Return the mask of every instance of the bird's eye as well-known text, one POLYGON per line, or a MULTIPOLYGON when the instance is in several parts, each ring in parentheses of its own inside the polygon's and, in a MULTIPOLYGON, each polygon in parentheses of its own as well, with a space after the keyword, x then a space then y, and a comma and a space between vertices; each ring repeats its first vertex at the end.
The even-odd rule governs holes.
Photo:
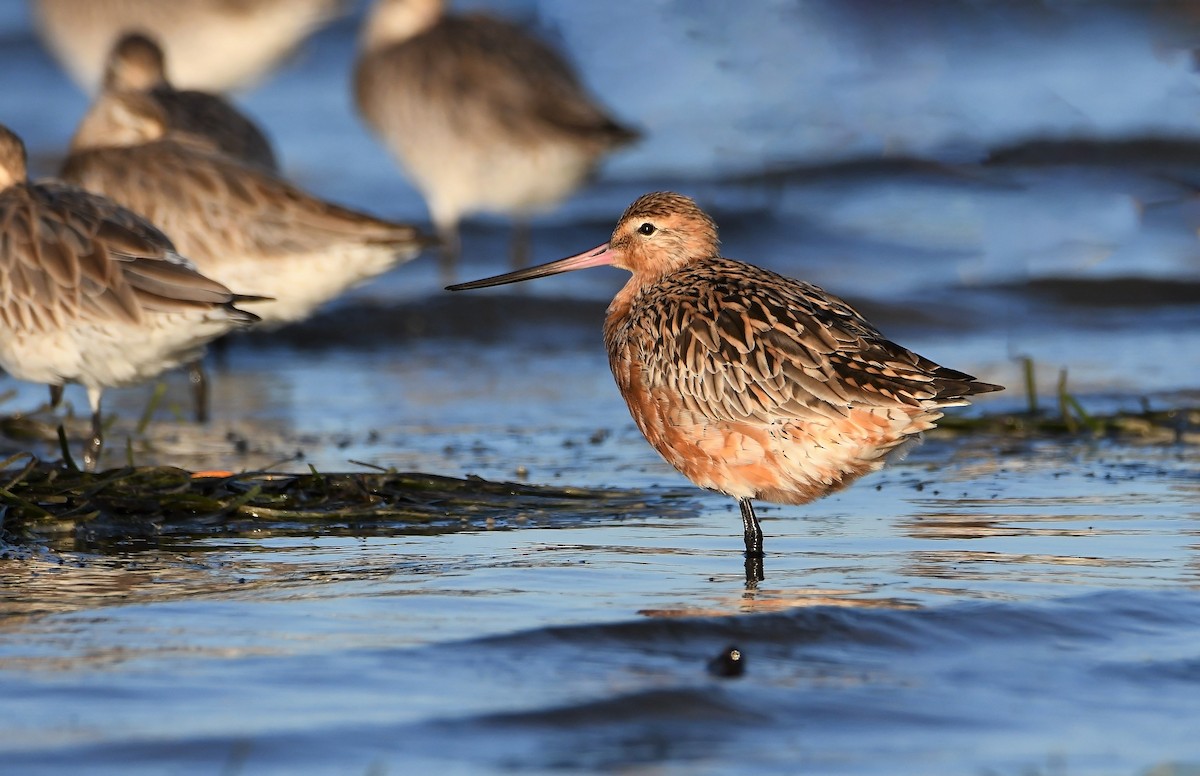
POLYGON ((648 236, 654 233, 657 229, 652 223, 646 222, 639 227, 637 231, 642 234, 648 236))

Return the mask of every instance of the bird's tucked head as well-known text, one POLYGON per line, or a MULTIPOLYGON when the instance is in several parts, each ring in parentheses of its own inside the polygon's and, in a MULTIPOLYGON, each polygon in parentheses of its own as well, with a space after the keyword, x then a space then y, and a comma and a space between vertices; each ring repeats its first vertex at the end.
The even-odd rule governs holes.
POLYGON ((0 190, 6 189, 12 186, 23 183, 27 180, 27 159, 25 146, 19 137, 6 127, 0 125, 0 190))
POLYGON ((167 83, 164 55, 161 48, 151 38, 139 33, 130 33, 121 37, 110 54, 106 64, 103 85, 106 90, 127 91, 146 91, 167 83))
POLYGON ((81 122, 71 142, 71 152, 98 148, 127 147, 152 142, 163 137, 167 131, 167 118, 162 108, 149 96, 133 92, 108 92, 103 94, 94 102, 81 122))

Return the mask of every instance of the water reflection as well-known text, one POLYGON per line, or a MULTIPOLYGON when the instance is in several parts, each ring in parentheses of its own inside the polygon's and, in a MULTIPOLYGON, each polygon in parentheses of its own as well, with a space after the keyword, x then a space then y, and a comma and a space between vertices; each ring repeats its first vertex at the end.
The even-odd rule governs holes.
POLYGON ((921 607, 916 601, 909 599, 879 597, 876 589, 815 589, 775 589, 768 591, 750 590, 740 595, 728 595, 714 598, 711 602, 673 608, 639 610, 638 614, 647 617, 681 618, 700 617, 725 617, 757 613, 779 612, 802 608, 831 606, 850 608, 912 610, 921 607))
POLYGON ((0 630, 18 629, 32 620, 50 614, 122 605, 131 605, 196 593, 227 593, 236 588, 238 581, 204 555, 186 556, 174 554, 139 553, 110 557, 13 548, 0 551, 0 624, 0 630))
POLYGON ((925 551, 912 553, 909 559, 898 571, 907 576, 930 579, 953 580, 964 582, 1019 582, 1033 585, 1046 584, 1094 586, 1106 578, 1115 579, 1125 577, 1123 573, 1105 574, 1104 570, 1119 570, 1124 572, 1157 568, 1160 564, 1156 561, 1142 559, 977 551, 925 551), (1093 573, 1080 573, 1080 569, 1091 569, 1093 573))
MULTIPOLYGON (((929 512, 901 520, 897 523, 909 537, 920 539, 977 539, 1010 536, 1031 537, 1040 536, 1045 537, 1090 536, 1105 532, 1104 528, 1093 528, 1094 524, 1105 520, 1105 516, 1084 514, 1065 516, 1059 513, 1032 515, 1026 513, 981 515, 976 512, 929 512), (1036 527, 1037 522, 1072 524, 1064 527, 1036 527)), ((1003 499, 978 503, 999 510, 1022 506, 1027 503, 1023 499, 1021 504, 1005 504, 1003 499)), ((1086 506, 1088 499, 1068 504, 1074 508, 1086 506)), ((1128 533, 1128 527, 1120 529, 1110 529, 1116 533, 1128 533)), ((1063 499, 1064 505, 1071 500, 1063 499)), ((972 506, 968 503, 961 506, 972 506)))

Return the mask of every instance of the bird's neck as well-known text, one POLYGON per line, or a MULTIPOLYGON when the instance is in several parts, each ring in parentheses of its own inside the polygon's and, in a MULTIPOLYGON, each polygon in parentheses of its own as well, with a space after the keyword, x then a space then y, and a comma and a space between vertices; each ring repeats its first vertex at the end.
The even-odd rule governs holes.
POLYGON ((633 304, 638 292, 643 287, 636 275, 630 277, 626 283, 615 295, 607 310, 604 328, 605 342, 610 342, 617 332, 629 317, 633 304))
POLYGON ((4 159, 5 164, 0 164, 0 192, 22 183, 26 182, 26 173, 25 166, 23 162, 18 166, 15 160, 4 159))

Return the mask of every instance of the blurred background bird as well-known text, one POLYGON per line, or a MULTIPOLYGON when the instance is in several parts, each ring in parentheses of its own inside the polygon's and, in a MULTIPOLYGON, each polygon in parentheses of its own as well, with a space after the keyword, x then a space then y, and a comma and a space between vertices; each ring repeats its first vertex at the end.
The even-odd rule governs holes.
POLYGON ((36 28, 51 51, 80 87, 91 93, 101 86, 106 61, 119 38, 132 31, 149 35, 170 54, 172 82, 179 88, 224 92, 251 84, 279 63, 309 34, 350 8, 347 0, 97 0, 31 0, 36 28))
POLYGON ((174 137, 209 146, 213 150, 269 172, 279 172, 275 154, 265 133, 250 119, 220 95, 200 90, 177 90, 170 83, 165 55, 157 43, 148 36, 137 33, 127 33, 120 38, 113 49, 106 64, 101 92, 134 92, 148 95, 162 109, 167 129, 174 137))
POLYGON ((528 258, 528 218, 560 203, 584 183, 605 155, 637 139, 638 133, 613 119, 589 94, 567 61, 548 45, 509 22, 484 14, 455 15, 445 13, 443 0, 378 0, 369 12, 362 33, 354 83, 355 99, 363 119, 387 146, 426 201, 431 218, 443 240, 443 268, 450 276, 460 247, 458 227, 462 218, 478 213, 502 214, 514 218, 513 262, 520 267, 528 258))

